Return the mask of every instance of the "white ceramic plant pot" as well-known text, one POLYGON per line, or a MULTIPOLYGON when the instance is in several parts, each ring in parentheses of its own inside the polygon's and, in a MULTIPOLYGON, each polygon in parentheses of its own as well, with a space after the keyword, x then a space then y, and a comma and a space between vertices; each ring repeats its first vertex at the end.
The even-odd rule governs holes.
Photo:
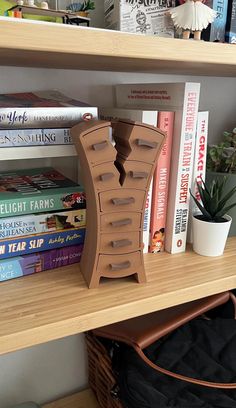
POLYGON ((204 256, 219 256, 223 254, 231 223, 232 219, 230 216, 226 215, 223 217, 228 221, 220 223, 214 223, 203 221, 198 219, 193 216, 192 218, 193 230, 193 250, 197 253, 204 256))

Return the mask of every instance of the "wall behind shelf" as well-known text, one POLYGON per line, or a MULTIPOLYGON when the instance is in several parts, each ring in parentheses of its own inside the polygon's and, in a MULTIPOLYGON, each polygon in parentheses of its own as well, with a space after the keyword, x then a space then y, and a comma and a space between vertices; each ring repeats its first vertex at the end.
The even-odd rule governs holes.
MULTIPOLYGON (((8 67, 0 67, 0 73, 1 93, 49 89, 56 88, 69 95, 96 105, 110 105, 114 103, 114 93, 111 85, 118 83, 133 82, 147 82, 200 81, 202 85, 201 94, 201 102, 200 109, 210 109, 210 137, 211 143, 219 138, 223 130, 235 126, 235 106, 236 82, 234 78, 189 77, 106 72, 98 72, 59 70, 22 68, 8 67)), ((8 408, 15 403, 19 403, 27 399, 37 400, 39 402, 45 402, 82 388, 86 385, 86 366, 83 339, 82 334, 49 343, 0 357, 0 408, 8 408)), ((11 168, 47 165, 53 165, 59 169, 63 169, 68 176, 75 177, 77 170, 76 158, 44 159, 39 158, 38 162, 29 160, 0 162, 0 170, 11 168)), ((0 149, 0 155, 4 155, 4 149, 0 149)))

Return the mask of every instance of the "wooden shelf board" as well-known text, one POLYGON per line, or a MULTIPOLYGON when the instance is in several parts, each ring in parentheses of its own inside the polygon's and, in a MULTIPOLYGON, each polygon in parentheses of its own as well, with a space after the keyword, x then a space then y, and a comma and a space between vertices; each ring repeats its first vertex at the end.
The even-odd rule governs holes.
POLYGON ((24 159, 35 159, 57 157, 67 157, 76 156, 77 154, 73 145, 56 145, 54 146, 37 146, 17 147, 1 148, 0 161, 24 159))
POLYGON ((90 389, 77 393, 72 395, 65 398, 60 399, 51 403, 44 405, 43 404, 43 408, 99 408, 99 406, 95 398, 95 397, 90 389))
POLYGON ((157 72, 179 74, 222 76, 236 76, 236 57, 235 46, 231 44, 212 43, 201 41, 160 38, 120 32, 67 25, 0 17, 0 42, 1 64, 8 65, 76 69, 136 72, 157 72))
POLYGON ((0 354, 2 354, 67 336, 83 332, 90 329, 169 307, 213 294, 222 292, 236 287, 236 238, 229 238, 224 256, 215 258, 199 256, 190 250, 183 254, 171 255, 167 253, 145 255, 145 261, 148 284, 139 284, 132 278, 108 280, 103 281, 98 289, 88 289, 80 272, 78 264, 9 281, 0 283, 0 354))

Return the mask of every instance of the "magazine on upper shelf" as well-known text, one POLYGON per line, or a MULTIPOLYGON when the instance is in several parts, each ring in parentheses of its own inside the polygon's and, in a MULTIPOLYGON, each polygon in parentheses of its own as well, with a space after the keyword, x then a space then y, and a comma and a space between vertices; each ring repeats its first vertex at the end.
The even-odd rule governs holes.
POLYGON ((229 0, 227 16, 226 31, 226 37, 225 35, 226 42, 236 44, 236 0, 229 0))
POLYGON ((165 238, 165 250, 171 253, 177 253, 185 251, 186 246, 187 230, 189 211, 189 202, 190 196, 189 189, 191 185, 196 131, 197 117, 200 93, 200 83, 190 82, 177 83, 120 84, 116 86, 116 94, 117 106, 125 108, 153 109, 161 111, 175 111, 174 128, 172 146, 172 155, 169 186, 168 207, 167 212, 165 238))
POLYGON ((46 168, 41 168, 22 170, 16 170, 9 172, 0 172, 0 218, 18 215, 23 215, 35 213, 39 213, 69 209, 84 209, 86 205, 85 195, 83 187, 69 179, 53 168, 50 167, 46 168))
POLYGON ((227 17, 228 1, 229 0, 207 0, 205 4, 209 7, 216 11, 216 16, 213 22, 207 26, 207 28, 202 30, 202 38, 204 41, 219 42, 225 42, 225 34, 227 17))
POLYGON ((70 128, 82 120, 97 119, 97 107, 92 107, 88 104, 68 97, 56 90, 50 90, 48 91, 28 92, 22 93, 0 94, 0 128, 12 129, 31 128, 70 128))

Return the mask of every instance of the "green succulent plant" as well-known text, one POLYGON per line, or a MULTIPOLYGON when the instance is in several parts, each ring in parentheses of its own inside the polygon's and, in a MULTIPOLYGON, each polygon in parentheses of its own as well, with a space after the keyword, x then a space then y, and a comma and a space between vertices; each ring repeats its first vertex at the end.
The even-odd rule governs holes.
POLYGON ((196 182, 197 186, 197 189, 199 193, 200 201, 196 198, 190 190, 190 193, 194 201, 202 214, 196 215, 196 218, 203 220, 203 221, 219 223, 220 222, 225 222, 224 217, 230 209, 236 206, 236 202, 229 204, 228 205, 228 201, 233 197, 236 192, 236 186, 226 193, 224 193, 224 187, 227 181, 227 177, 223 177, 222 179, 213 179, 209 186, 207 187, 203 180, 200 182, 196 182))
POLYGON ((207 155, 207 170, 209 171, 225 173, 236 173, 236 127, 230 132, 225 131, 223 134, 223 141, 216 145, 208 146, 207 155))
POLYGON ((73 3, 68 6, 67 7, 66 9, 74 12, 85 11, 94 10, 95 8, 95 2, 91 0, 84 0, 86 1, 75 3, 73 3))

